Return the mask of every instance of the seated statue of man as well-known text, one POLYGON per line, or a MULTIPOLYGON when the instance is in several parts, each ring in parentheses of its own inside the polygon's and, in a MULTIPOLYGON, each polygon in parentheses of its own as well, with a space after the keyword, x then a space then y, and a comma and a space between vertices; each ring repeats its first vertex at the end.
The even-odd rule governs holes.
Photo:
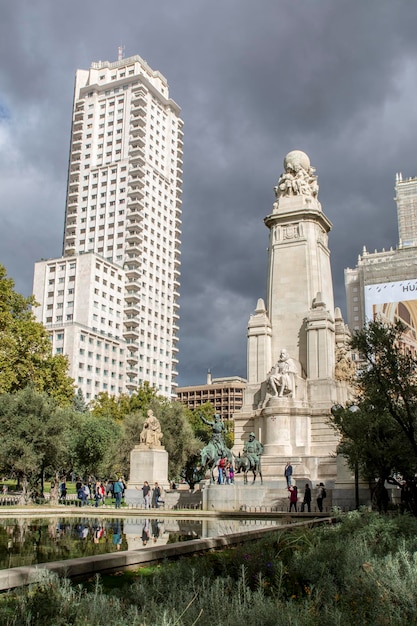
POLYGON ((264 449, 262 444, 255 438, 255 433, 251 432, 249 436, 248 440, 244 445, 243 452, 250 462, 253 467, 260 466, 260 457, 263 453, 264 449))
POLYGON ((295 391, 295 376, 297 373, 297 367, 295 362, 292 358, 291 359, 286 349, 282 349, 278 361, 272 368, 268 374, 267 382, 272 395, 276 397, 284 397, 282 396, 294 397, 295 391))

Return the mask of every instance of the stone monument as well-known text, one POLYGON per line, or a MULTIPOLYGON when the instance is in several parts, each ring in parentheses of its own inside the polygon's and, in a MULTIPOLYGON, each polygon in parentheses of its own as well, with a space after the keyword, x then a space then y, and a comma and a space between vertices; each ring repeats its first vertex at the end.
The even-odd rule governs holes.
POLYGON ((125 501, 129 504, 137 504, 142 502, 142 487, 145 480, 149 482, 151 489, 155 482, 156 482, 165 489, 169 488, 168 475, 168 454, 161 442, 163 436, 159 420, 154 416, 153 411, 149 408, 140 436, 140 443, 133 448, 130 455, 130 475, 125 495, 125 501))
POLYGON ((284 169, 274 189, 275 197, 271 213, 263 220, 270 232, 266 303, 260 298, 248 324, 247 374, 248 382, 242 409, 235 416, 235 453, 241 451, 248 434, 252 431, 264 445, 262 468, 264 479, 281 483, 285 487, 284 468, 287 460, 291 459, 295 480, 315 482, 322 481, 331 487, 337 475, 335 452, 337 444, 336 434, 327 421, 333 404, 345 404, 349 398, 352 367, 348 350, 349 331, 342 318, 340 310, 334 306, 333 290, 328 239, 331 223, 323 212, 318 197, 319 184, 308 155, 295 149, 284 158, 284 169))

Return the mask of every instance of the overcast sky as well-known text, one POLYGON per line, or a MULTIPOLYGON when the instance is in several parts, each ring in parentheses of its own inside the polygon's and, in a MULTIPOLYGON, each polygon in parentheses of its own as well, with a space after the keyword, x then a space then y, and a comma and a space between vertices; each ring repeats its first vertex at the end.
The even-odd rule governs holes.
POLYGON ((344 267, 354 267, 364 244, 369 251, 398 245, 394 184, 396 171, 406 177, 417 176, 417 2, 405 0, 73 0, 68 2, 48 0, 17 0, 2 2, 0 22, 0 259, 21 294, 31 294, 34 261, 61 256, 74 79, 76 68, 88 69, 92 61, 116 61, 119 44, 125 46, 125 56, 139 55, 168 79, 171 97, 181 106, 184 123, 184 172, 179 385, 205 383, 208 367, 214 377, 246 374, 246 325, 259 297, 265 298, 268 233, 262 219, 270 213, 284 156, 292 149, 305 150, 316 168, 320 186, 319 199, 334 228, 329 237, 336 305, 345 312, 344 267))

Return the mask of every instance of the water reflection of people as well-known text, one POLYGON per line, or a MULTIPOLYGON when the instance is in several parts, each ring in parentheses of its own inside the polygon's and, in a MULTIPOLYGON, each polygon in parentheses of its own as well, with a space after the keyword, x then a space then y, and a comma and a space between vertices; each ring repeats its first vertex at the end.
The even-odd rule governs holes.
POLYGON ((89 531, 89 527, 84 523, 80 523, 77 528, 78 534, 80 539, 85 539, 88 537, 89 531))
POLYGON ((160 528, 159 521, 156 519, 152 519, 151 521, 152 539, 155 544, 160 536, 160 528))
POLYGON ((121 522, 118 520, 114 522, 113 529, 112 542, 114 546, 115 546, 117 550, 120 550, 122 541, 122 537, 121 522))
POLYGON ((150 524, 149 519, 144 519, 144 524, 142 530, 142 543, 145 547, 146 546, 150 538, 150 524))
POLYGON ((103 537, 104 533, 104 528, 102 524, 96 519, 93 525, 93 531, 94 529, 93 536, 93 540, 95 544, 98 544, 100 539, 103 537))

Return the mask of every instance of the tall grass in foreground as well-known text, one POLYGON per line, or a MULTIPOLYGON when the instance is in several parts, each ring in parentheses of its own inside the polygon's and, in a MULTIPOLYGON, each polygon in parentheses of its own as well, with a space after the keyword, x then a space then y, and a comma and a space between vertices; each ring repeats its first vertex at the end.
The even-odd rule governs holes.
POLYGON ((417 623, 417 520, 408 516, 388 517, 363 511, 342 515, 340 524, 312 529, 293 529, 273 533, 267 538, 232 549, 186 558, 129 573, 95 579, 84 585, 76 585, 49 575, 36 585, 0 596, 0 623, 5 626, 189 626, 223 626, 227 624, 252 623, 258 626, 325 626, 358 624, 400 626, 417 623))

